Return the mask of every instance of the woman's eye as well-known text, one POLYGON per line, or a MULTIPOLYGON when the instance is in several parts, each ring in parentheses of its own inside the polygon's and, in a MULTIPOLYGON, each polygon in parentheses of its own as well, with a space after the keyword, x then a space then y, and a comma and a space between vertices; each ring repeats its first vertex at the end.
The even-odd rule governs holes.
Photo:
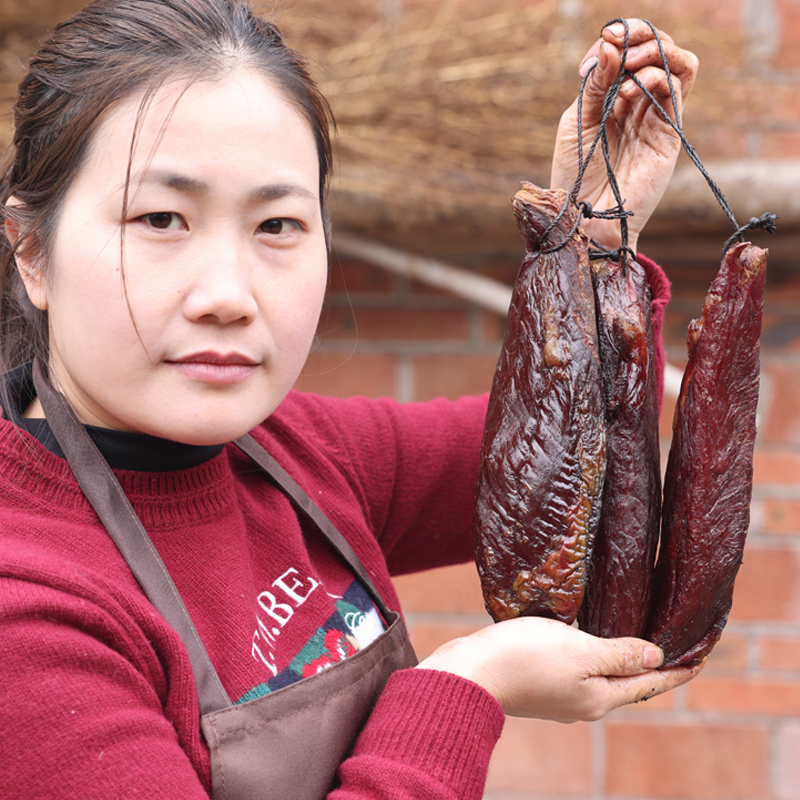
POLYGON ((184 225, 182 218, 177 214, 173 212, 156 212, 143 215, 137 219, 144 222, 153 228, 161 230, 174 230, 181 229, 184 225))
POLYGON ((290 233, 300 228, 300 224, 294 220, 283 218, 271 218, 260 224, 258 231, 262 233, 266 233, 272 235, 278 235, 290 233))

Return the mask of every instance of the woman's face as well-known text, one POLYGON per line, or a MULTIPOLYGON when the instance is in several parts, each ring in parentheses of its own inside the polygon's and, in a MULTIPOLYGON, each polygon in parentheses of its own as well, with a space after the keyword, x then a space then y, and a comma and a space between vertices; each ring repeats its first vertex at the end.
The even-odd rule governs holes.
POLYGON ((119 222, 132 138, 141 97, 133 97, 112 109, 99 126, 86 162, 71 185, 63 205, 45 278, 21 266, 32 301, 49 313, 52 377, 84 423, 140 432, 193 444, 221 443, 240 436, 271 414, 294 384, 308 354, 317 325, 327 278, 327 256, 320 202, 317 152, 309 123, 266 78, 244 69, 220 81, 167 85, 159 91, 145 114, 131 162, 127 217, 119 222))

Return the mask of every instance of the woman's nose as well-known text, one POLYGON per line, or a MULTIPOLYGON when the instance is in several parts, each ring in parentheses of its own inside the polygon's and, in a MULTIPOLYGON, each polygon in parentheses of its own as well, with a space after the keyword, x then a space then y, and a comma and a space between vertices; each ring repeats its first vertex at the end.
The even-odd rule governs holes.
POLYGON ((191 285, 184 300, 184 315, 193 322, 206 322, 226 325, 234 323, 246 324, 254 320, 258 309, 251 282, 252 272, 247 248, 226 239, 213 245, 209 242, 198 247, 197 260, 192 270, 191 285))

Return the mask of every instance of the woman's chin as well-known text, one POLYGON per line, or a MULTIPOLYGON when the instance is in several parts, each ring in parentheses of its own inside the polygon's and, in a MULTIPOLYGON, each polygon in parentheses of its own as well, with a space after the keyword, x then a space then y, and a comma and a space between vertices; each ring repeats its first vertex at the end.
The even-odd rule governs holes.
POLYGON ((214 446, 228 443, 246 434, 266 419, 274 409, 269 408, 245 413, 240 408, 233 411, 216 410, 207 412, 202 415, 189 417, 178 415, 172 418, 167 413, 155 420, 131 420, 127 429, 164 439, 189 445, 202 446, 214 446))

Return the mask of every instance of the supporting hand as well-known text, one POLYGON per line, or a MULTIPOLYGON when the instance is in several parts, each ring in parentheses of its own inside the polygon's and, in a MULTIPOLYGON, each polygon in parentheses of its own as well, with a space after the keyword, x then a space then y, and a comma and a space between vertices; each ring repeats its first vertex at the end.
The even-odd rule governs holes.
POLYGON ((547 719, 565 722, 597 720, 618 706, 650 698, 686 682, 700 672, 700 666, 656 670, 662 661, 662 653, 656 646, 636 638, 601 639, 560 622, 538 617, 524 617, 499 623, 443 645, 417 667, 450 672, 472 680, 495 697, 508 715, 547 719))

